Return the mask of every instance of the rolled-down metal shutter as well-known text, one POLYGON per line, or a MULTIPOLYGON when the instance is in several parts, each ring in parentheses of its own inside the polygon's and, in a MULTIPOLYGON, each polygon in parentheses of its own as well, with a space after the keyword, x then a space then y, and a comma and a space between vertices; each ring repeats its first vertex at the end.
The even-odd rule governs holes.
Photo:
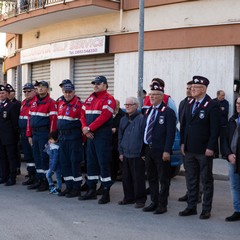
POLYGON ((114 92, 114 56, 92 56, 90 57, 85 57, 75 58, 74 61, 74 82, 76 91, 76 95, 80 96, 82 101, 85 101, 88 96, 93 92, 93 87, 91 83, 97 75, 102 75, 106 77, 108 81, 108 92, 111 94, 115 93, 114 92))
POLYGON ((46 62, 41 62, 33 63, 32 66, 31 70, 32 77, 32 83, 35 83, 35 81, 41 81, 43 80, 48 82, 49 84, 50 82, 50 61, 44 61, 46 62))

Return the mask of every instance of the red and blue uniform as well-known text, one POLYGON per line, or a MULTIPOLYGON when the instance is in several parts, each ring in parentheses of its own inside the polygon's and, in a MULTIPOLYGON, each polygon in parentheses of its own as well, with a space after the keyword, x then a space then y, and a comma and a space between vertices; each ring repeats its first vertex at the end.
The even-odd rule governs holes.
POLYGON ((86 100, 83 106, 82 117, 81 116, 82 127, 89 127, 91 132, 95 135, 93 139, 87 138, 87 164, 88 184, 90 188, 95 188, 99 178, 99 176, 102 183, 103 187, 109 188, 112 184, 112 181, 110 175, 110 168, 112 148, 112 117, 116 104, 114 97, 105 91, 97 92, 92 93, 86 100))
POLYGON ((57 118, 57 106, 54 100, 50 98, 48 93, 47 96, 41 99, 38 95, 34 97, 33 101, 31 105, 29 113, 30 117, 28 119, 26 135, 28 137, 32 137, 33 146, 33 153, 36 169, 37 174, 36 175, 36 179, 40 180, 45 178, 45 174, 49 167, 48 161, 48 157, 47 153, 43 151, 47 142, 48 142, 48 138, 49 132, 56 130, 57 118))
POLYGON ((62 173, 68 190, 76 189, 80 191, 80 188, 82 180, 81 170, 80 165, 82 160, 83 154, 82 139, 81 120, 80 122, 82 108, 82 104, 76 95, 73 99, 68 102, 63 98, 58 100, 58 115, 57 126, 59 133, 59 147, 60 145, 59 151, 60 161, 62 169, 62 173))
POLYGON ((35 175, 35 164, 33 156, 32 148, 29 143, 27 136, 26 137, 27 122, 30 115, 29 114, 30 107, 34 100, 34 98, 33 98, 29 100, 23 100, 21 104, 20 114, 18 122, 21 139, 22 147, 23 147, 24 159, 26 161, 27 165, 27 170, 29 175, 35 175))

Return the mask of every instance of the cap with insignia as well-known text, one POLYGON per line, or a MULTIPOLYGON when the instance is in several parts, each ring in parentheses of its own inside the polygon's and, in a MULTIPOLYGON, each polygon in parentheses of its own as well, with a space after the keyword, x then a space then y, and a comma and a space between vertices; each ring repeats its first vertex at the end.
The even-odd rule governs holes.
POLYGON ((198 84, 205 85, 207 87, 209 84, 209 80, 206 78, 202 76, 193 76, 192 84, 198 84))

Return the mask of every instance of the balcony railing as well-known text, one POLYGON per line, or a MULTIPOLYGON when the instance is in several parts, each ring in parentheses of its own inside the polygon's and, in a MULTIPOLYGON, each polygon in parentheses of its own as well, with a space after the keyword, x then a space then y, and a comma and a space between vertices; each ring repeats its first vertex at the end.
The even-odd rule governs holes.
MULTIPOLYGON (((66 4, 67 2, 71 2, 75 0, 8 0, 2 1, 0 0, 0 21, 12 17, 38 9, 42 8, 46 8, 53 5, 58 4, 66 4)), ((105 0, 107 1, 116 2, 120 2, 120 0, 105 0)))

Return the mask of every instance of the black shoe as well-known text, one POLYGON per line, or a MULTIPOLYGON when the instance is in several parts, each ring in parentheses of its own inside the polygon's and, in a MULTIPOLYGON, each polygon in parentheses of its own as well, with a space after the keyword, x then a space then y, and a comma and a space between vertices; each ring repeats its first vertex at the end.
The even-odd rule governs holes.
POLYGON ((65 195, 65 197, 69 198, 80 197, 81 195, 81 191, 77 189, 72 189, 70 192, 65 195))
POLYGON ((225 221, 229 222, 238 221, 240 220, 240 212, 234 212, 232 215, 226 218, 225 217, 225 221))
POLYGON ((37 189, 36 191, 39 192, 48 191, 49 189, 49 185, 47 181, 45 180, 43 180, 40 185, 37 189))
POLYGON ((145 212, 151 212, 156 210, 158 205, 157 204, 152 202, 149 206, 143 208, 142 210, 145 212))
POLYGON ((28 186, 27 189, 30 190, 34 190, 38 188, 41 184, 41 182, 39 181, 33 184, 28 186))
POLYGON ((110 192, 109 194, 110 189, 108 188, 103 188, 103 193, 101 198, 99 199, 98 204, 106 204, 110 202, 110 192))
POLYGON ((178 197, 178 201, 182 202, 186 202, 188 199, 188 197, 187 192, 185 195, 179 198, 178 197))
POLYGON ((95 189, 91 189, 87 191, 85 195, 79 197, 78 200, 90 200, 97 199, 96 189, 95 191, 95 189))
POLYGON ((186 208, 186 209, 180 212, 179 211, 179 216, 184 216, 197 215, 197 213, 196 209, 194 209, 186 208))
POLYGON ((199 217, 201 219, 209 219, 211 217, 211 213, 209 211, 205 211, 203 210, 199 217))
POLYGON ((66 188, 63 192, 59 192, 58 195, 58 196, 62 197, 60 196, 66 196, 67 193, 68 195, 71 191, 71 189, 70 188, 66 188))
POLYGON ((98 188, 96 192, 98 196, 99 195, 103 195, 104 189, 103 185, 101 184, 99 188, 98 188))
POLYGON ((159 206, 158 206, 156 210, 155 209, 154 214, 162 214, 166 212, 167 212, 167 207, 159 206))
POLYGON ((120 205, 125 205, 132 204, 136 201, 132 200, 134 201, 130 201, 122 200, 117 203, 120 205))
POLYGON ((88 186, 86 182, 81 186, 81 192, 86 191, 88 190, 88 186))
POLYGON ((22 185, 31 185, 35 183, 35 180, 34 176, 29 176, 29 179, 23 182, 22 181, 22 185))
POLYGON ((16 180, 9 179, 5 184, 5 186, 11 186, 16 184, 16 180))

